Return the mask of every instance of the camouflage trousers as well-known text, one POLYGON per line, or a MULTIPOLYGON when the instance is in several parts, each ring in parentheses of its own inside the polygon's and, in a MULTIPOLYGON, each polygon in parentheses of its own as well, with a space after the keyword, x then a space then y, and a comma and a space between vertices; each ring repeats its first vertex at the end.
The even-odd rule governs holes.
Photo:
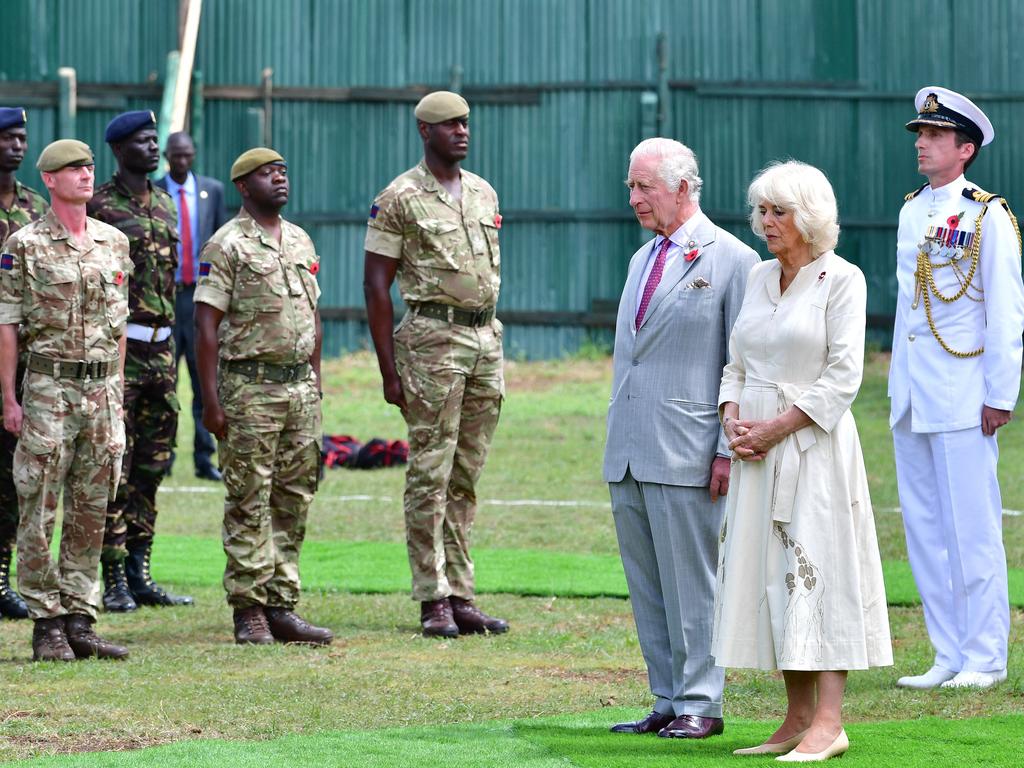
POLYGON ((55 378, 41 373, 29 373, 24 380, 23 395, 24 420, 13 463, 13 476, 22 512, 17 535, 17 565, 18 587, 33 619, 49 618, 69 613, 82 613, 96 618, 100 597, 98 571, 107 505, 118 483, 125 441, 121 409, 122 389, 119 376, 89 381, 55 378), (50 551, 58 501, 63 490, 64 510, 58 561, 54 564, 50 551))
MULTIPOLYGON (((0 551, 11 551, 15 548, 19 515, 19 507, 17 493, 13 479, 13 458, 17 443, 17 437, 4 429, 0 428, 0 551)), ((21 387, 25 371, 24 358, 20 357, 15 381, 17 401, 21 403, 21 387)))
POLYGON ((153 539, 157 514, 156 498, 159 485, 169 469, 176 433, 179 406, 176 391, 177 377, 173 346, 169 341, 153 344, 128 339, 125 369, 124 402, 126 445, 122 465, 121 480, 116 497, 108 507, 103 545, 103 558, 105 562, 125 559, 128 548, 151 545, 153 539))
POLYGON ((304 381, 287 383, 255 382, 242 375, 220 370, 219 396, 228 424, 226 438, 218 446, 226 493, 222 537, 226 558, 224 582, 228 603, 236 609, 256 605, 293 608, 300 598, 299 556, 305 533, 307 513, 318 485, 321 435, 321 404, 313 373, 304 381))
POLYGON ((473 563, 469 553, 470 534, 477 508, 475 487, 482 470, 499 417, 504 391, 501 323, 495 319, 489 327, 470 328, 409 313, 397 327, 394 335, 396 360, 407 403, 405 416, 409 435, 409 453, 404 500, 407 547, 412 576, 412 598, 418 602, 453 596, 472 599, 475 589, 473 563))

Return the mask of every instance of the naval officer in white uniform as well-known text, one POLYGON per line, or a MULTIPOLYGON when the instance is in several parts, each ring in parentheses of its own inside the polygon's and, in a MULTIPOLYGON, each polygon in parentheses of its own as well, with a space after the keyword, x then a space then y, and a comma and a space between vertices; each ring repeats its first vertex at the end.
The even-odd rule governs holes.
POLYGON ((905 126, 916 135, 918 170, 929 182, 907 197, 899 218, 897 253, 898 298, 889 386, 898 487, 911 567, 923 603, 925 623, 936 654, 933 667, 922 674, 899 678, 898 685, 909 688, 958 687, 986 688, 1006 679, 1009 625, 1007 570, 1002 537, 1002 506, 997 477, 997 431, 1010 420, 1020 387, 1024 322, 1024 288, 1021 277, 1021 245, 1018 227, 1006 201, 966 180, 964 174, 982 147, 993 141, 994 129, 985 114, 966 97, 941 87, 925 87, 915 97, 918 115, 905 126))

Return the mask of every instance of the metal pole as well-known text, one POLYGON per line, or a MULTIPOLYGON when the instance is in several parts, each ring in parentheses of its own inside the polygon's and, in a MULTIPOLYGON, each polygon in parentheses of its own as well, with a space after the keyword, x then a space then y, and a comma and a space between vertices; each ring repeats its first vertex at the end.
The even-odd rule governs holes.
POLYGON ((669 124, 670 106, 670 96, 668 70, 668 43, 666 33, 660 32, 657 38, 658 92, 657 131, 659 136, 667 136, 671 129, 669 124))
POLYGON ((272 144, 272 128, 273 110, 272 97, 273 83, 272 85, 273 72, 272 68, 266 67, 262 73, 263 113, 262 138, 261 146, 270 147, 272 144))
MULTIPOLYGON (((171 132, 172 115, 174 106, 174 99, 179 69, 180 55, 178 51, 170 51, 167 56, 167 66, 161 108, 158 123, 158 143, 161 153, 165 149, 168 136, 171 132)), ((158 178, 167 172, 167 166, 166 161, 162 159, 156 171, 150 175, 154 178, 158 178)))
POLYGON ((76 136, 77 97, 77 89, 76 70, 71 67, 60 67, 57 72, 59 80, 59 97, 57 130, 58 138, 71 138, 76 136))
POLYGON ((174 83, 174 89, 171 113, 169 123, 169 132, 176 132, 184 129, 188 102, 189 88, 191 84, 191 73, 193 67, 202 7, 202 0, 181 0, 187 3, 186 18, 180 46, 181 50, 178 71, 180 75, 174 83))

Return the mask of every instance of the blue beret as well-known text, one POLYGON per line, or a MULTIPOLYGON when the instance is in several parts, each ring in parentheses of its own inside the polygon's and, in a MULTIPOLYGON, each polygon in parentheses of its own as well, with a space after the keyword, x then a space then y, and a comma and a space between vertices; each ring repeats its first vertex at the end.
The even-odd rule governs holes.
POLYGON ((10 128, 24 126, 26 123, 26 113, 24 109, 20 107, 2 107, 0 110, 0 131, 10 128))
POLYGON ((156 119, 152 110, 140 110, 122 113, 114 118, 107 126, 104 139, 108 143, 114 143, 120 141, 145 128, 156 128, 156 119))

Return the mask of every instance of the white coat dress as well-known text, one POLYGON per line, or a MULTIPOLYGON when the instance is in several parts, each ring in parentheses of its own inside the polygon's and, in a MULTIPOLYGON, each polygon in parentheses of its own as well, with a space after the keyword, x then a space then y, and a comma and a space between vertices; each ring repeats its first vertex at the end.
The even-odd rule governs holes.
POLYGON ((884 585, 866 474, 857 430, 850 408, 862 380, 867 286, 860 270, 830 250, 802 268, 784 293, 780 293, 781 264, 774 259, 755 266, 749 277, 744 301, 730 340, 730 362, 725 368, 718 403, 738 402, 740 419, 771 419, 795 404, 814 421, 772 448, 762 462, 734 461, 720 546, 712 651, 719 666, 795 670, 848 670, 893 664, 884 585))

